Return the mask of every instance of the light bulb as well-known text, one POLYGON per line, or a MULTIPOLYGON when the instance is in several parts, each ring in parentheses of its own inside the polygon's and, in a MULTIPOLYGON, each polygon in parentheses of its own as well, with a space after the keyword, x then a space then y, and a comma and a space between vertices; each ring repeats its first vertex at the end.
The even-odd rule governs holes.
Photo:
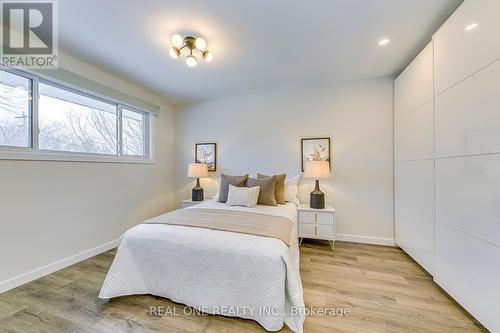
POLYGON ((171 47, 169 51, 170 56, 175 59, 178 59, 180 55, 180 51, 179 49, 175 47, 171 47))
POLYGON ((206 50, 205 50, 202 55, 204 59, 207 63, 212 61, 213 57, 213 55, 210 51, 206 50))
POLYGON ((183 46, 184 42, 183 38, 178 34, 176 34, 172 36, 171 40, 173 44, 176 48, 179 48, 183 46))
POLYGON ((198 50, 203 51, 206 49, 207 45, 206 46, 206 41, 202 38, 197 38, 195 41, 195 45, 198 50))
POLYGON ((197 60, 195 56, 191 55, 190 55, 186 57, 186 64, 190 67, 195 67, 197 64, 197 60))

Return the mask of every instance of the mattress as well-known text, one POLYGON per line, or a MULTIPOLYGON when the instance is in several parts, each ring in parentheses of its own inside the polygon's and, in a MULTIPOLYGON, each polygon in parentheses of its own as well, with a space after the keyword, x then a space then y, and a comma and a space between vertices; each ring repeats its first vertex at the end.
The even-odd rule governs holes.
MULTIPOLYGON (((133 227, 123 235, 115 258, 103 284, 99 297, 103 299, 135 294, 150 294, 168 298, 176 302, 185 304, 207 313, 253 319, 269 331, 276 331, 282 328, 284 323, 296 332, 302 332, 304 317, 304 301, 299 269, 299 253, 297 233, 297 205, 290 203, 278 206, 232 207, 213 201, 209 201, 184 209, 219 209, 236 210, 287 217, 295 222, 291 246, 278 239, 247 234, 201 228, 159 224, 143 224, 133 227)), ((161 221, 163 214, 150 220, 161 221)))

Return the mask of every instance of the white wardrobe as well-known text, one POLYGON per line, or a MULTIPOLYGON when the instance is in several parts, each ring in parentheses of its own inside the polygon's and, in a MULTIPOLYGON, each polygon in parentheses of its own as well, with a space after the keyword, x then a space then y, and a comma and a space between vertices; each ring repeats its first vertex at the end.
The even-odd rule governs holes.
POLYGON ((395 196, 396 242, 434 277, 435 281, 487 328, 492 332, 500 332, 500 0, 466 0, 434 35, 432 41, 395 80, 394 120, 395 124, 395 196))

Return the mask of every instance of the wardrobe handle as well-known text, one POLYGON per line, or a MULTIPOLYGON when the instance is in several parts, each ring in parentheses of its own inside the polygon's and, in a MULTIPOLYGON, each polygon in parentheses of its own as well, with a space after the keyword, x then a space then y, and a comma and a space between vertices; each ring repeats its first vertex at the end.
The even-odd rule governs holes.
POLYGON ((317 236, 317 226, 315 226, 315 236, 317 236))
POLYGON ((315 222, 317 222, 317 213, 315 213, 315 222))

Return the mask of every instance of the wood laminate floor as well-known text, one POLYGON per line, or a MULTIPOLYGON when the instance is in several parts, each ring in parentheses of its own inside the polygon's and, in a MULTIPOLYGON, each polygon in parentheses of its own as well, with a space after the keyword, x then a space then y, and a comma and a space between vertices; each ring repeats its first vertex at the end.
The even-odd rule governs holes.
MULTIPOLYGON (((481 328, 477 326, 432 282, 430 277, 398 248, 336 242, 334 253, 327 242, 304 241, 301 247, 301 271, 306 305, 312 310, 324 309, 330 313, 333 308, 348 314, 344 316, 315 315, 307 317, 304 328, 306 333, 337 332, 383 333, 400 332, 482 332, 481 328)), ((35 332, 57 333, 62 332, 212 332, 216 333, 235 332, 265 332, 256 322, 246 320, 207 315, 184 315, 184 306, 165 299, 146 295, 121 297, 104 304, 97 303, 97 296, 103 280, 114 256, 114 251, 109 251, 0 295, 0 332, 30 333, 35 332), (162 316, 149 316, 150 306, 160 306, 170 314, 162 316)), ((285 327, 279 332, 292 332, 285 327)))

